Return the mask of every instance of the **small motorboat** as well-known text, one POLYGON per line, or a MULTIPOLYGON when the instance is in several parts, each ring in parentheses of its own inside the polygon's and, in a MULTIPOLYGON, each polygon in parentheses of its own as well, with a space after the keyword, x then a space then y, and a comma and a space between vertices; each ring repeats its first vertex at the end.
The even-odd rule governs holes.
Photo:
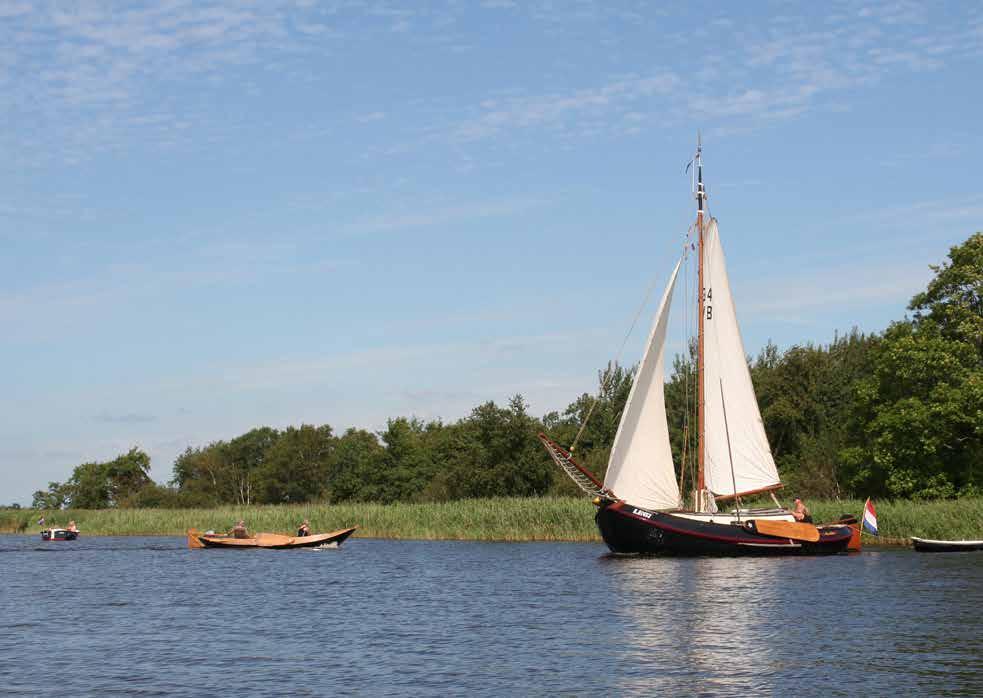
POLYGON ((41 538, 45 541, 67 541, 76 540, 79 535, 79 531, 59 528, 50 528, 41 531, 41 538))
POLYGON ((302 536, 294 536, 272 533, 258 533, 251 537, 242 538, 233 536, 208 532, 202 533, 195 529, 189 529, 187 534, 189 548, 216 548, 253 549, 257 548, 278 549, 332 547, 340 546, 346 539, 354 533, 357 527, 352 527, 327 533, 302 536))
POLYGON ((983 540, 940 540, 924 539, 911 536, 911 540, 916 551, 923 552, 955 552, 976 551, 983 550, 983 540))

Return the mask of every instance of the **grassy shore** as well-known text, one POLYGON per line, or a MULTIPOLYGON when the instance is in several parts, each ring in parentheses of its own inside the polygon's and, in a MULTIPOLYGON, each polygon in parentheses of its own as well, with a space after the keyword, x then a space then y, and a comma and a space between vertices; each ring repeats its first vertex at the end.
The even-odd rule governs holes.
MULTIPOLYGON (((355 525, 359 526, 358 536, 396 539, 516 541, 599 541, 593 521, 594 508, 586 498, 503 498, 439 503, 405 504, 319 504, 181 509, 121 509, 49 511, 0 509, 0 533, 36 533, 38 516, 44 515, 48 525, 63 525, 74 518, 84 535, 183 535, 188 528, 226 530, 238 519, 244 519, 251 531, 291 532, 306 517, 315 531, 327 531, 355 525)), ((909 535, 942 539, 983 539, 983 497, 944 501, 880 501, 876 503, 881 539, 865 536, 869 543, 906 543, 909 535)), ((809 501, 815 521, 830 521, 847 512, 859 516, 864 502, 859 500, 809 501)))

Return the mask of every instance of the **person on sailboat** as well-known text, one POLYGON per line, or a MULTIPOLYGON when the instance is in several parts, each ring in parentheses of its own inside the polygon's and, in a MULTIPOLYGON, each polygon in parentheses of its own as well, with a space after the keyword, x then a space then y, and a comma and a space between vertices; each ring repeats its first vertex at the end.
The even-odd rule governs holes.
POLYGON ((299 526, 297 534, 298 537, 305 537, 311 535, 311 531, 308 519, 304 519, 301 525, 299 526))
POLYGON ((234 538, 241 539, 249 538, 248 532, 245 524, 244 520, 239 520, 232 529, 231 533, 234 538))
POLYGON ((805 505, 802 499, 797 496, 794 500, 794 506, 791 512, 796 521, 807 523, 812 523, 813 521, 810 511, 805 505))

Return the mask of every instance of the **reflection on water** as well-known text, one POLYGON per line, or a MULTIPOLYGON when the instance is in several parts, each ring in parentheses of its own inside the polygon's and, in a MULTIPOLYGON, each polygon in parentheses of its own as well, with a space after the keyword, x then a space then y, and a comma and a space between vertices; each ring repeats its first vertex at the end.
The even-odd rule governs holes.
POLYGON ((962 695, 983 693, 983 641, 979 627, 983 617, 983 555, 940 556, 920 555, 907 550, 874 549, 859 555, 827 557, 755 558, 641 558, 610 556, 604 559, 621 604, 617 610, 625 629, 618 663, 634 667, 618 676, 617 689, 630 694, 679 692, 730 696, 735 691, 785 694, 805 690, 831 695, 881 694, 962 695))
MULTIPOLYGON (((659 657, 661 689, 719 692, 760 688, 768 682, 770 648, 778 628, 768 627, 768 604, 776 595, 776 586, 783 582, 772 570, 760 566, 761 560, 653 558, 619 558, 617 577, 623 598, 630 600, 624 608, 625 621, 632 629, 625 651, 631 662, 646 662, 659 657)), ((629 692, 642 692, 652 688, 651 677, 628 676, 618 687, 629 692)))
POLYGON ((338 551, 189 551, 178 538, 87 539, 69 547, 42 546, 34 538, 0 535, 0 693, 49 696, 122 694, 167 695, 512 695, 683 694, 963 695, 983 693, 980 628, 983 603, 983 554, 927 555, 891 550, 824 558, 694 559, 610 557, 599 544, 494 544, 353 539, 338 551))

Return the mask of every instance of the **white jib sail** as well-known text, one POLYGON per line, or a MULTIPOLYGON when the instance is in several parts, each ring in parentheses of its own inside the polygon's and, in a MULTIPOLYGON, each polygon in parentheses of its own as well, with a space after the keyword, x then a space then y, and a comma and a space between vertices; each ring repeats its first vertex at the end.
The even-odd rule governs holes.
POLYGON ((704 326, 705 483, 707 488, 717 496, 740 494, 768 488, 781 483, 767 439, 753 387, 731 293, 724 255, 716 220, 711 218, 705 233, 704 248, 704 275, 706 291, 704 326))
POLYGON ((667 331, 669 310, 680 263, 678 262, 671 276, 662 298, 615 437, 604 482, 605 488, 627 502, 646 509, 666 509, 679 507, 680 499, 672 458, 664 399, 664 349, 667 331))

